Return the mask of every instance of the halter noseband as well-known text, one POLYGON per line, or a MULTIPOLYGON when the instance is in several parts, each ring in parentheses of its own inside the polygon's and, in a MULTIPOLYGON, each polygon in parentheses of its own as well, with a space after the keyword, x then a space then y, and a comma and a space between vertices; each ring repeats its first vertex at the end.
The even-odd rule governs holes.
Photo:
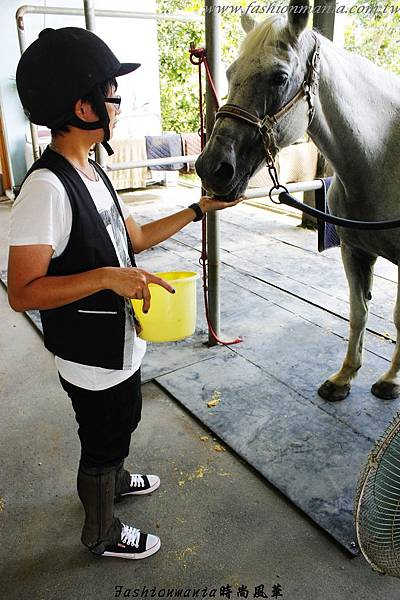
POLYGON ((272 159, 272 163, 279 149, 276 144, 274 136, 274 128, 280 119, 285 115, 305 96, 308 106, 309 125, 314 117, 314 107, 313 96, 317 93, 318 87, 318 83, 320 56, 320 42, 317 36, 313 34, 315 38, 315 45, 313 54, 309 64, 306 76, 301 87, 295 96, 277 112, 273 115, 267 115, 262 119, 237 105, 229 104, 224 105, 216 112, 216 119, 224 117, 230 117, 245 121, 257 127, 262 137, 267 157, 267 162, 272 159))

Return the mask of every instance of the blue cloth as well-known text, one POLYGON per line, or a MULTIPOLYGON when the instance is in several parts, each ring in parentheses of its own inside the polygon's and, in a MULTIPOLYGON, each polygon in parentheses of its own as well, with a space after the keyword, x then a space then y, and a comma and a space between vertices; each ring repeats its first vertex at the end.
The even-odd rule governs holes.
MULTIPOLYGON (((340 239, 337 233, 335 225, 318 220, 318 251, 321 252, 330 248, 340 246, 340 239)), ((323 187, 315 191, 315 205, 317 209, 329 214, 329 208, 327 202, 327 193, 334 177, 329 177, 322 180, 323 182, 323 187)))
MULTIPOLYGON (((147 157, 150 161, 152 159, 165 158, 176 156, 183 156, 182 141, 181 134, 169 133, 159 136, 146 136, 146 147, 147 157)), ((153 170, 172 171, 181 169, 185 166, 184 163, 175 163, 167 165, 158 165, 149 167, 153 170)))

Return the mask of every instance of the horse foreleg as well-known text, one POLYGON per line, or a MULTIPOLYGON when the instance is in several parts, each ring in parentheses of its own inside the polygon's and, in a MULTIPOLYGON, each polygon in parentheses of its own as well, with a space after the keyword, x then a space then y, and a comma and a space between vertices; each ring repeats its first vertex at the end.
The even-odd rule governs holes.
POLYGON ((373 275, 373 270, 376 258, 360 250, 347 246, 342 241, 341 248, 342 258, 349 287, 350 303, 350 326, 348 348, 342 365, 339 371, 330 376, 318 390, 319 395, 326 400, 335 401, 344 399, 350 393, 350 382, 355 376, 362 363, 363 343, 368 314, 369 302, 371 298, 371 294, 373 275))
MULTIPOLYGON (((396 344, 389 370, 382 376, 378 380, 371 388, 372 393, 376 396, 383 399, 394 399, 400 396, 400 378, 399 374, 400 368, 400 297, 399 282, 398 282, 396 303, 394 311, 394 321, 397 332, 396 344)), ((397 280, 400 281, 400 275, 397 280)), ((400 264, 398 268, 400 269, 400 264)))

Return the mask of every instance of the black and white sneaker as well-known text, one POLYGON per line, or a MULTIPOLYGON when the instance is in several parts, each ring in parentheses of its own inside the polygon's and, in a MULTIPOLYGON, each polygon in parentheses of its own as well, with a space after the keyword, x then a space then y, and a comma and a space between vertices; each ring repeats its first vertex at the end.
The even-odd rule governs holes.
POLYGON ((121 523, 122 526, 120 540, 113 545, 107 546, 101 556, 117 557, 129 559, 140 559, 145 558, 154 554, 160 549, 161 543, 159 538, 154 535, 141 532, 139 529, 121 523))
POLYGON ((157 489, 160 485, 160 479, 157 475, 152 475, 130 474, 130 482, 128 490, 120 493, 119 496, 134 495, 141 495, 148 494, 152 492, 157 489))

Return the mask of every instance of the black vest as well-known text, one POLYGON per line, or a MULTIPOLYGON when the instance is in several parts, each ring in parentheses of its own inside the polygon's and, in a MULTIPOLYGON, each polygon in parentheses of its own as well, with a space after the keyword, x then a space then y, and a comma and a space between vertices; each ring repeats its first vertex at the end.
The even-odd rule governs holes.
MULTIPOLYGON (((104 290, 58 308, 40 311, 43 328, 45 347, 61 358, 82 364, 111 369, 123 369, 125 326, 125 299, 110 290, 104 290)), ((64 186, 70 202, 72 211, 72 226, 69 241, 63 253, 58 257, 52 258, 46 276, 62 276, 75 274, 106 266, 120 266, 113 244, 88 190, 79 175, 69 162, 59 154, 47 148, 40 159, 36 161, 27 174, 42 168, 48 169, 56 175, 64 186)), ((122 212, 114 189, 107 176, 97 163, 90 161, 107 187, 124 222, 122 212)), ((127 231, 128 249, 132 265, 136 266, 133 249, 127 231)))

